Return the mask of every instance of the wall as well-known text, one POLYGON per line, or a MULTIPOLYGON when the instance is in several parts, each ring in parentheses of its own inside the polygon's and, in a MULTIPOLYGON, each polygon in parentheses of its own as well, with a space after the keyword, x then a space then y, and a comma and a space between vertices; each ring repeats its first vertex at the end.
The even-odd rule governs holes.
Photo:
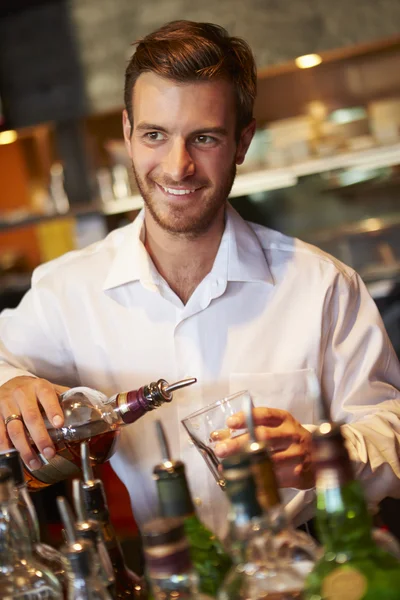
POLYGON ((303 54, 367 42, 400 33, 400 0, 203 0, 199 1, 179 0, 71 0, 70 7, 86 82, 86 89, 90 105, 95 111, 105 110, 121 105, 124 67, 132 51, 130 44, 136 39, 168 21, 182 18, 215 22, 228 28, 231 34, 244 37, 252 45, 259 67, 287 61, 303 54))

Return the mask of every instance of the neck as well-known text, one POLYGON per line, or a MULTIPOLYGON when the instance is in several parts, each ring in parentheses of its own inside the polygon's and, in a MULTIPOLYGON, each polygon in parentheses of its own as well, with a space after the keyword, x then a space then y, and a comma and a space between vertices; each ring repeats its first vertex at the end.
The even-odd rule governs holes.
POLYGON ((359 552, 360 550, 369 551, 373 544, 371 536, 371 519, 364 498, 363 492, 360 483, 352 479, 342 478, 336 469, 324 469, 318 472, 316 485, 317 493, 317 524, 321 539, 326 551, 348 553, 359 552))
POLYGON ((224 216, 226 207, 222 207, 220 211, 208 229, 197 236, 191 236, 187 234, 173 234, 163 229, 152 217, 148 211, 145 212, 145 222, 146 232, 145 247, 159 273, 185 305, 199 284, 211 270, 222 238, 225 224, 224 216))

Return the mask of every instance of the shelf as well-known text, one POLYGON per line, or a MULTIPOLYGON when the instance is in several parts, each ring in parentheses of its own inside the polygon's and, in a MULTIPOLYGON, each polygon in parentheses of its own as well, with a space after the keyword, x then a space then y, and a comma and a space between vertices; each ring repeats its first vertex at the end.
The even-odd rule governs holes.
MULTIPOLYGON (((299 177, 344 168, 365 168, 369 169, 380 168, 400 164, 400 142, 391 146, 377 147, 362 151, 342 153, 331 157, 317 158, 282 168, 269 169, 265 168, 247 173, 239 173, 236 178, 230 196, 233 198, 259 192, 290 187, 296 185, 299 177)), ((115 200, 103 205, 103 214, 110 215, 143 208, 143 201, 140 195, 135 195, 121 200, 115 200)))
MULTIPOLYGON (((247 173, 239 173, 236 178, 230 196, 234 198, 259 192, 295 186, 299 177, 344 168, 362 168, 369 169, 380 168, 400 164, 400 143, 389 146, 372 148, 367 150, 339 154, 331 157, 311 159, 307 161, 282 168, 271 169, 265 168, 247 173)), ((66 214, 55 214, 43 216, 33 215, 16 220, 0 221, 0 231, 36 224, 44 221, 69 217, 76 217, 94 214, 114 215, 135 210, 140 210, 143 206, 142 196, 138 194, 133 196, 104 203, 93 204, 89 206, 83 205, 66 214)))

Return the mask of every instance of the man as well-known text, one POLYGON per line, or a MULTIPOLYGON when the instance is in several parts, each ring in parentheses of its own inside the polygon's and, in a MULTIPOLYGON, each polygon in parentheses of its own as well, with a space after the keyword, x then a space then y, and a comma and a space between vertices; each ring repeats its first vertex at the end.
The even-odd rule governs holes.
MULTIPOLYGON (((184 433, 179 421, 190 413, 231 393, 248 388, 257 407, 255 413, 260 435, 270 442, 284 496, 297 524, 312 514, 313 476, 310 461, 310 432, 318 421, 318 409, 307 395, 308 374, 315 372, 334 418, 346 421, 343 428, 358 475, 363 479, 371 504, 388 495, 399 495, 400 466, 397 451, 400 439, 399 367, 375 306, 357 274, 320 250, 279 233, 244 222, 227 203, 237 165, 242 163, 256 128, 251 112, 257 87, 254 59, 246 43, 214 25, 181 21, 171 23, 142 39, 126 70, 123 130, 127 149, 146 208, 130 226, 112 232, 105 240, 39 267, 33 275, 32 287, 17 309, 3 311, 0 326, 2 360, 0 375, 0 450, 12 443, 33 470, 39 460, 27 442, 22 420, 43 456, 50 458, 55 454, 39 413, 40 404, 56 427, 63 423, 56 393, 65 386, 84 385, 109 393, 136 388, 162 376, 171 381, 194 375, 199 383, 177 393, 173 402, 123 430, 112 465, 129 490, 136 519, 140 525, 155 512, 155 492, 151 478, 152 466, 159 460, 153 420, 161 417, 169 435, 174 456, 187 462, 191 487, 203 519, 221 534, 226 512, 225 498, 184 433)), ((235 450, 234 440, 218 447, 220 457, 235 450)))

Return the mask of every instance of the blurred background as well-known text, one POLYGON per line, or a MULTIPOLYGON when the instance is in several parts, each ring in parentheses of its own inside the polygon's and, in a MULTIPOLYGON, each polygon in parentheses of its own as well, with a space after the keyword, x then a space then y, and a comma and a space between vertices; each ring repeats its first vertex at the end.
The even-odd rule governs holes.
MULTIPOLYGON (((229 0, 193 2, 189 0, 0 0, 0 309, 16 306, 29 287, 31 272, 37 265, 75 248, 82 248, 135 218, 142 205, 122 143, 121 116, 125 68, 133 50, 132 42, 169 20, 182 19, 216 22, 251 43, 259 70, 259 90, 254 112, 258 128, 244 165, 239 170, 230 202, 246 218, 312 242, 358 270, 380 310, 396 352, 400 355, 400 6, 399 0, 229 0)), ((136 533, 125 490, 107 465, 100 471, 108 489, 111 511, 122 538, 136 533)), ((51 489, 35 497, 49 537, 58 536, 58 516, 52 512, 53 498, 60 490, 51 489)), ((394 510, 388 500, 386 514, 394 510)))

